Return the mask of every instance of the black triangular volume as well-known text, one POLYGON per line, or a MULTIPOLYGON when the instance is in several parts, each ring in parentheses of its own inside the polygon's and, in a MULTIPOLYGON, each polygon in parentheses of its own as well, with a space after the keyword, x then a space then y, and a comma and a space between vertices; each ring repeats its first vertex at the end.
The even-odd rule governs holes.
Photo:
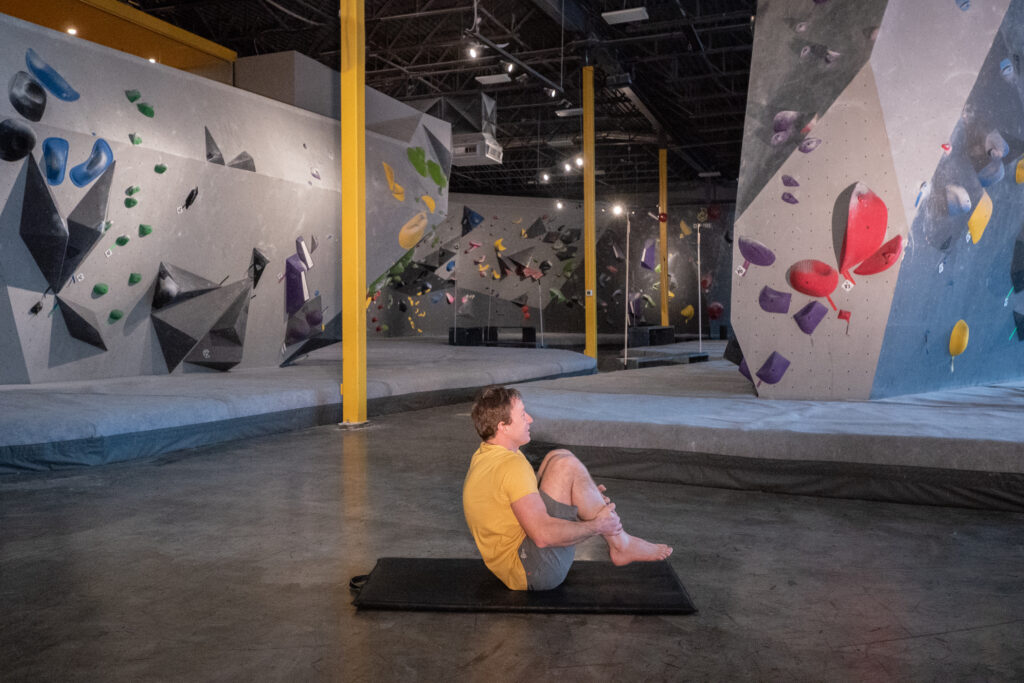
POLYGON ((69 238, 60 278, 61 288, 85 259, 103 234, 110 188, 116 163, 116 161, 111 163, 76 206, 68 218, 67 223, 69 238))
POLYGON ((253 289, 257 286, 267 265, 269 264, 269 260, 258 248, 253 248, 252 252, 252 256, 249 268, 249 275, 253 282, 253 289))
POLYGON ((151 308, 158 310, 168 305, 198 296, 217 288, 217 284, 183 269, 166 263, 161 262, 151 308))
POLYGON ((56 291, 61 286, 61 275, 69 237, 69 232, 60 215, 58 209, 34 158, 31 156, 25 161, 26 175, 20 226, 20 235, 50 287, 56 291))
POLYGON ((175 369, 197 343, 196 339, 160 319, 157 314, 153 314, 151 317, 169 373, 175 369))
POLYGON ((95 314, 88 310, 57 297, 57 301, 63 316, 64 321, 69 333, 72 337, 105 351, 107 349, 100 333, 95 314))
POLYGON ((256 171, 254 160, 247 152, 243 151, 227 164, 229 167, 254 172, 256 171))
POLYGON ((224 157, 208 128, 204 127, 205 134, 206 160, 211 163, 222 165, 224 165, 224 157))

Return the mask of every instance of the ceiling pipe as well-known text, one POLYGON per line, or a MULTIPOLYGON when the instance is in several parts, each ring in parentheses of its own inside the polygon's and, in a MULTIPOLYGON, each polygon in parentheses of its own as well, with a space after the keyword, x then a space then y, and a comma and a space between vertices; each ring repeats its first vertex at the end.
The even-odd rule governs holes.
POLYGON ((555 90, 559 95, 564 95, 564 89, 560 85, 555 83, 541 74, 512 54, 502 48, 492 41, 483 36, 477 32, 468 29, 464 31, 464 35, 480 42, 515 64, 522 70, 548 87, 555 90))

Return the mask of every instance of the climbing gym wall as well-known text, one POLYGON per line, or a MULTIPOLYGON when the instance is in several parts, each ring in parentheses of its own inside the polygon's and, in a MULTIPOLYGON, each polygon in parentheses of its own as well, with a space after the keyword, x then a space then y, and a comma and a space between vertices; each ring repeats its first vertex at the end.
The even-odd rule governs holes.
MULTIPOLYGON (((236 367, 276 366, 302 352, 340 340, 340 240, 339 133, 336 121, 0 15, 0 70, 9 88, 0 105, 0 321, 0 384, 157 374, 226 371, 236 367)), ((418 217, 424 228, 446 209, 450 125, 367 90, 367 175, 389 168, 386 178, 367 182, 367 272, 382 272, 423 233, 409 219, 418 217)))
MULTIPOLYGON (((446 335, 449 326, 530 326, 552 332, 581 332, 584 328, 582 239, 583 214, 580 202, 535 198, 453 194, 450 199, 450 215, 373 283, 367 324, 372 336, 446 335)), ((704 310, 703 332, 727 324, 731 265, 732 205, 712 202, 708 204, 669 206, 668 261, 670 280, 670 323, 679 333, 698 332, 697 312, 704 310), (697 276, 697 229, 702 237, 701 276, 697 276)), ((614 216, 610 203, 599 202, 596 214, 596 233, 598 328, 601 332, 622 331, 629 301, 632 324, 660 324, 660 268, 658 264, 659 229, 656 204, 630 210, 630 237, 627 245, 625 216, 614 216), (630 287, 626 286, 628 252, 630 287)))
POLYGON ((744 358, 740 368, 765 398, 862 399, 1024 376, 1024 347, 1019 325, 1024 314, 1024 243, 1020 245, 1024 184, 1024 124, 1019 55, 1024 46, 1024 3, 898 0, 848 3, 789 0, 759 6, 737 204, 731 317, 744 358))

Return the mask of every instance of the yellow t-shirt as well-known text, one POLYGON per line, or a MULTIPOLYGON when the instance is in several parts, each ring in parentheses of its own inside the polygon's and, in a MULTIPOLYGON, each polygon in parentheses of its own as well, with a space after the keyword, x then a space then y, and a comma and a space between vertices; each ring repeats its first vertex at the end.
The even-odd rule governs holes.
POLYGON ((486 566, 511 590, 524 590, 528 589, 526 573, 516 552, 526 535, 511 507, 511 503, 529 494, 538 492, 536 475, 524 455, 520 451, 513 452, 501 446, 483 442, 473 456, 464 482, 463 501, 465 518, 486 566))

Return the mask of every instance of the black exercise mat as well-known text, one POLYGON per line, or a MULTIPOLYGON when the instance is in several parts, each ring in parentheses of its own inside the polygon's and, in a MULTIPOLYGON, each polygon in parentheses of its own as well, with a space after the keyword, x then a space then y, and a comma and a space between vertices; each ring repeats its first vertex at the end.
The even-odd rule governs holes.
POLYGON ((352 603, 360 609, 480 612, 486 611, 507 612, 660 614, 691 614, 697 611, 676 573, 667 561, 634 563, 623 567, 616 567, 609 562, 575 561, 563 585, 551 591, 510 591, 478 559, 394 558, 380 558, 352 603))

